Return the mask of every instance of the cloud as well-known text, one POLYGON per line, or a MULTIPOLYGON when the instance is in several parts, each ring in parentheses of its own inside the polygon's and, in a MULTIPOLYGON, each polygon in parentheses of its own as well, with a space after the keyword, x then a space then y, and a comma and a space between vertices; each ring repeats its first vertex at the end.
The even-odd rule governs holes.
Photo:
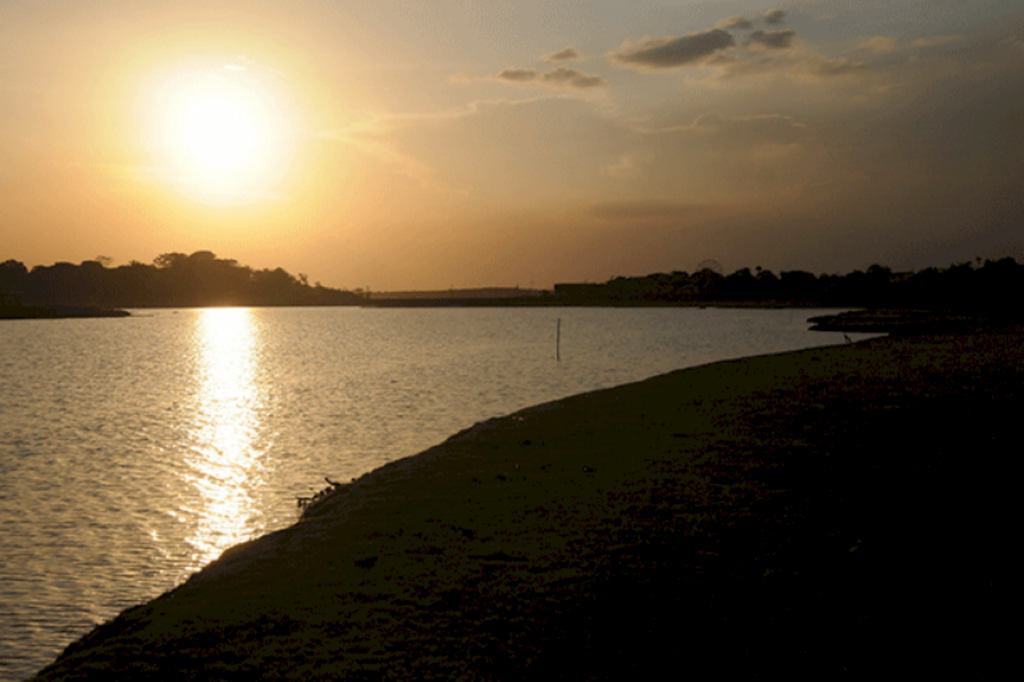
POLYGON ((542 60, 546 62, 558 62, 576 60, 581 58, 582 54, 576 49, 572 47, 569 47, 562 50, 542 56, 542 60))
POLYGON ((743 57, 730 55, 718 55, 706 64, 719 68, 718 79, 728 79, 772 74, 802 80, 818 80, 860 72, 868 68, 864 61, 854 61, 847 58, 829 58, 817 53, 794 47, 788 50, 776 49, 759 50, 760 55, 743 57))
POLYGON ((760 30, 756 31, 750 35, 745 44, 745 45, 754 49, 760 48, 772 50, 782 50, 790 48, 796 33, 793 29, 766 30, 760 30))
MULTIPOLYGON (((861 50, 881 54, 895 51, 900 47, 898 39, 886 36, 877 36, 863 40, 857 47, 861 50)), ((958 43, 964 41, 965 37, 961 35, 939 35, 917 38, 908 44, 911 49, 926 49, 958 43)))
POLYGON ((867 68, 867 64, 860 61, 853 61, 846 58, 835 58, 831 59, 815 54, 812 58, 807 60, 807 74, 811 76, 828 77, 841 76, 862 71, 867 68))
MULTIPOLYGON (((713 78, 725 79, 756 75, 775 74, 806 80, 815 80, 840 76, 861 71, 867 68, 867 63, 846 58, 831 58, 799 46, 796 30, 785 28, 753 31, 744 43, 748 51, 726 52, 737 44, 730 34, 720 27, 729 24, 740 25, 741 16, 719 21, 716 28, 692 33, 683 36, 654 39, 648 37, 636 42, 626 41, 616 50, 607 55, 611 62, 623 67, 645 72, 661 71, 692 66, 714 68, 719 74, 713 78)), ((895 39, 879 37, 867 40, 861 48, 879 51, 896 47, 895 39)), ((513 76, 526 79, 528 74, 513 74, 513 76)))
POLYGON ((584 73, 575 69, 564 67, 559 67, 550 71, 540 74, 540 81, 546 85, 551 85, 557 87, 562 87, 585 88, 603 87, 607 84, 604 79, 598 76, 584 73))
POLYGON ((629 176, 637 167, 637 162, 634 154, 625 153, 621 155, 612 162, 605 165, 601 170, 602 173, 610 177, 617 178, 621 178, 629 176))
POLYGON ((513 68, 507 68, 492 77, 498 80, 515 83, 522 83, 534 81, 538 78, 538 73, 535 69, 513 68))
POLYGON ((594 190, 588 183, 600 180, 606 185, 614 182, 601 172, 619 156, 632 151, 630 142, 638 136, 604 113, 602 107, 589 98, 560 96, 558 91, 526 100, 478 102, 472 110, 461 110, 462 115, 427 121, 420 125, 408 125, 387 138, 398 150, 412 158, 428 160, 435 171, 432 177, 437 184, 467 192, 476 201, 494 201, 511 206, 520 206, 529 201, 562 202, 577 193, 607 197, 607 192, 594 190))
POLYGON ((353 123, 343 128, 337 128, 316 133, 315 137, 342 142, 394 168, 403 175, 412 179, 428 187, 433 171, 427 164, 402 152, 392 143, 383 138, 396 129, 395 121, 386 121, 379 119, 370 119, 353 123))
POLYGON ((655 200, 640 200, 638 201, 625 201, 598 203, 592 205, 587 208, 588 213, 599 218, 612 220, 661 218, 678 219, 691 218, 708 214, 714 207, 710 205, 700 204, 681 203, 655 200))
POLYGON ((724 117, 712 112, 699 116, 689 124, 651 128, 641 131, 650 134, 684 134, 714 141, 716 148, 739 148, 748 149, 763 145, 786 145, 796 143, 808 126, 787 115, 777 114, 764 114, 749 116, 724 117))
POLYGON ((734 16, 717 21, 714 27, 721 29, 749 29, 753 25, 751 21, 741 16, 734 16))
POLYGON ((858 47, 862 50, 877 53, 884 53, 894 51, 897 47, 898 43, 895 38, 884 36, 876 36, 863 41, 858 47))
POLYGON ((644 71, 678 68, 703 62, 721 50, 735 46, 735 42, 731 35, 722 29, 715 28, 678 37, 657 39, 645 38, 635 44, 627 40, 617 51, 610 54, 609 58, 614 62, 624 67, 644 71))
POLYGON ((915 48, 927 48, 945 45, 960 42, 964 40, 964 36, 959 35, 951 36, 943 36, 938 36, 924 37, 916 39, 911 42, 911 46, 915 48))
POLYGON ((588 89, 604 87, 608 84, 604 78, 567 67, 558 67, 544 73, 531 68, 507 68, 489 78, 507 83, 518 84, 535 84, 558 88, 588 89))
POLYGON ((763 14, 763 18, 766 24, 773 25, 781 23, 785 15, 784 10, 778 9, 769 9, 763 14))

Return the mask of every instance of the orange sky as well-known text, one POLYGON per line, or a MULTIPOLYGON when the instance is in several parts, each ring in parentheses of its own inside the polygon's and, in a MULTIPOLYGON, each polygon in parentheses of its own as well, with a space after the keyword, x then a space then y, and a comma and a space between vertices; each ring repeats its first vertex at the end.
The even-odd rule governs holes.
POLYGON ((279 266, 329 286, 383 290, 510 285, 529 286, 694 268, 703 259, 718 259, 728 272, 744 266, 842 273, 877 262, 901 269, 1024 253, 1024 11, 1019 0, 869 0, 797 2, 773 6, 750 2, 491 2, 382 0, 374 3, 310 2, 132 2, 60 1, 0 5, 0 256, 33 265, 109 256, 115 264, 204 249, 258 268, 279 266))

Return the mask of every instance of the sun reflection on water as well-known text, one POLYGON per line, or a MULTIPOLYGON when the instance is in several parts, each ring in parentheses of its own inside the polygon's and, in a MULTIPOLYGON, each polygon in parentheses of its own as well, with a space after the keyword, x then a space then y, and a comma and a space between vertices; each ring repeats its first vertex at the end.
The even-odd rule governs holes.
POLYGON ((191 446, 186 456, 189 471, 184 477, 194 490, 189 499, 196 508, 182 510, 185 521, 195 524, 187 540, 193 549, 190 569, 195 570, 215 559, 228 547, 251 538, 255 530, 250 520, 260 513, 251 493, 262 486, 265 476, 260 437, 263 395, 259 382, 259 353, 256 323, 251 310, 242 308, 203 309, 197 322, 197 391, 195 395, 191 446))

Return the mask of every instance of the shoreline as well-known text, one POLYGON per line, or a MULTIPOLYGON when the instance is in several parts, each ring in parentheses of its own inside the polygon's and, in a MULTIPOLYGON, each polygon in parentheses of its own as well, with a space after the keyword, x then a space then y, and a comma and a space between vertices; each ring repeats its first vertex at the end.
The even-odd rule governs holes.
POLYGON ((0 310, 0 320, 47 319, 88 318, 118 318, 131 316, 128 311, 117 309, 110 309, 91 306, 45 305, 33 305, 29 306, 17 305, 1 305, 0 310))
POLYGON ((472 679, 533 677, 572 665, 569 677, 614 679, 661 670, 668 660, 707 670, 869 670, 893 656, 919 667, 998 663, 1002 603, 1008 603, 1009 482, 1000 468, 1017 440, 1014 417, 1023 408, 1024 334, 1004 333, 887 339, 720 362, 540 405, 472 426, 418 455, 377 468, 309 507, 298 524, 235 547, 170 593, 123 613, 73 644, 35 679, 151 679, 160 671, 194 679, 466 677, 472 679))

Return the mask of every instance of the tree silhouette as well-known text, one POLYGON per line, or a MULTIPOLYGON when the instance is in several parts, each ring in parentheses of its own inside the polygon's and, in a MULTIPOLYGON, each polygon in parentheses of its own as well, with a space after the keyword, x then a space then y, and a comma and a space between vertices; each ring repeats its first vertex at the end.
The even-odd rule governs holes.
POLYGON ((310 287, 306 278, 296 278, 280 268, 256 272, 232 259, 219 259, 212 251, 197 251, 190 255, 174 252, 161 254, 149 265, 133 260, 127 265, 109 269, 101 259, 83 262, 77 266, 70 263, 56 263, 51 266, 38 266, 29 271, 21 263, 11 260, 0 265, 0 305, 8 307, 20 304, 35 306, 87 306, 101 308, 179 307, 237 305, 353 305, 361 303, 360 297, 350 292, 321 287, 310 287))

